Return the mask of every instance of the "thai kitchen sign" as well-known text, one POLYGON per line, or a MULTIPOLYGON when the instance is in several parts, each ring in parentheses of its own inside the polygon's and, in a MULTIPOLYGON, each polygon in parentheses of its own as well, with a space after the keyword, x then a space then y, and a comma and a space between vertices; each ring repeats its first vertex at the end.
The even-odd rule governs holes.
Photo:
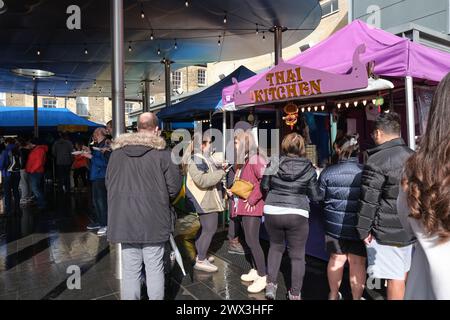
POLYGON ((233 85, 224 89, 222 99, 225 110, 233 110, 240 107, 269 104, 286 101, 295 100, 306 97, 337 92, 342 92, 365 88, 368 86, 368 75, 366 66, 359 60, 359 55, 365 51, 365 45, 360 45, 355 51, 353 58, 353 66, 350 73, 345 75, 329 73, 324 71, 282 62, 264 74, 260 74, 239 83, 233 78, 233 85))

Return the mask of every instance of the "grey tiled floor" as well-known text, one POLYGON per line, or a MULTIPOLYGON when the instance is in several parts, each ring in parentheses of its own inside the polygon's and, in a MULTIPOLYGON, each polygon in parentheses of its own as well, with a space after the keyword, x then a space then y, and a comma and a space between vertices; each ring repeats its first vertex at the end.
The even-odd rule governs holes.
MULTIPOLYGON (((99 238, 93 233, 84 230, 89 222, 90 202, 88 194, 71 195, 54 197, 49 212, 40 215, 32 208, 23 209, 21 215, 8 219, 0 214, 0 300, 38 300, 42 299, 71 300, 116 300, 120 298, 120 281, 116 279, 116 249, 107 242, 105 237, 99 238), (67 289, 68 268, 75 265, 81 268, 81 290, 71 290, 67 289)), ((264 300, 264 294, 250 295, 246 290, 248 284, 242 283, 240 277, 242 273, 248 271, 250 265, 243 256, 228 255, 225 233, 219 232, 214 239, 210 251, 215 257, 219 272, 210 274, 192 270, 192 260, 195 255, 193 248, 193 239, 198 228, 197 218, 193 216, 186 216, 178 221, 176 239, 184 257, 184 262, 188 275, 183 277, 179 268, 174 264, 167 275, 166 288, 166 300, 204 300, 217 299, 240 300, 264 300)), ((305 299, 326 299, 328 292, 325 263, 308 257, 303 295, 305 299)), ((286 287, 284 279, 288 271, 286 260, 280 274, 278 298, 285 299, 286 287)))

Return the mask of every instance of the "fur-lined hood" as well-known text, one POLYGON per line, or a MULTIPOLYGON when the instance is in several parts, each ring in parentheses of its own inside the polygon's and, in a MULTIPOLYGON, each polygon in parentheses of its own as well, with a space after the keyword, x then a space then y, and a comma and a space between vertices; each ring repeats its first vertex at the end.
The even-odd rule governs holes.
POLYGON ((152 134, 140 132, 137 133, 123 134, 113 141, 112 145, 112 149, 115 150, 123 148, 127 146, 137 146, 142 147, 159 150, 164 150, 166 147, 166 142, 162 137, 152 134))

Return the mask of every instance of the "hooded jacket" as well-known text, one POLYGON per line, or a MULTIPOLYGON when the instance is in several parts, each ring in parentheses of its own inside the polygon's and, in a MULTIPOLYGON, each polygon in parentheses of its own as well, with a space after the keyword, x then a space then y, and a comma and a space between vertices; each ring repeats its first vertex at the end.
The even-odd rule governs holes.
POLYGON ((310 208, 309 201, 320 201, 320 192, 318 188, 317 175, 311 161, 305 158, 298 157, 282 156, 280 159, 278 172, 274 175, 270 175, 266 172, 261 183, 261 189, 262 193, 267 195, 265 201, 266 205, 281 207, 286 208, 301 209, 309 212, 310 208))
POLYGON ((8 145, 7 145, 4 151, 0 153, 0 167, 1 173, 3 177, 7 177, 11 176, 11 172, 7 170, 10 165, 10 161, 12 154, 16 148, 17 151, 18 147, 14 144, 10 144, 8 145))
POLYGON ((112 145, 113 152, 110 157, 105 180, 108 193, 108 240, 113 243, 131 243, 158 244, 168 241, 170 233, 174 231, 175 218, 171 203, 177 196, 182 186, 181 174, 178 166, 172 162, 170 150, 166 150, 166 143, 162 137, 146 133, 134 133, 132 134, 125 134, 117 138, 112 145))
POLYGON ((327 234, 337 239, 353 240, 356 241, 360 240, 356 227, 357 223, 357 216, 359 208, 359 201, 361 190, 361 179, 363 166, 359 164, 357 158, 351 158, 347 160, 342 160, 337 164, 326 168, 321 174, 319 180, 319 185, 323 198, 324 204, 325 226, 325 230, 327 234))
POLYGON ((358 224, 357 228, 361 239, 365 239, 371 232, 380 244, 386 245, 405 246, 415 242, 414 235, 406 232, 398 218, 396 205, 399 192, 399 185, 405 162, 413 154, 412 150, 408 148, 402 139, 398 138, 387 142, 373 149, 368 150, 369 158, 364 168, 362 178, 362 186, 358 217, 358 224))
POLYGON ((26 172, 30 174, 37 173, 41 173, 41 174, 45 173, 45 165, 47 157, 46 155, 48 151, 48 146, 46 145, 37 145, 36 147, 32 149, 29 155, 26 166, 26 172))
POLYGON ((196 153, 189 163, 186 181, 186 195, 190 203, 195 209, 198 214, 203 214, 207 213, 220 212, 224 211, 223 200, 220 184, 225 175, 225 171, 215 169, 215 167, 208 158, 196 153))

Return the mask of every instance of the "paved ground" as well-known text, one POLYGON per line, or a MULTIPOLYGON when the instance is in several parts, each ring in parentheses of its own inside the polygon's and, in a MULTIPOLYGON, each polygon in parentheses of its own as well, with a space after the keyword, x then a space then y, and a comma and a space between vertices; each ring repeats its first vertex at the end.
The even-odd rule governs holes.
MULTIPOLYGON (((116 248, 109 245, 105 237, 99 238, 93 233, 84 230, 89 221, 90 201, 88 193, 64 196, 49 193, 49 198, 53 200, 48 211, 40 214, 33 208, 22 209, 22 215, 7 219, 0 213, 0 299, 38 300, 43 299, 79 299, 118 300, 120 295, 120 282, 116 278, 116 248), (81 290, 71 290, 67 289, 68 268, 75 265, 81 268, 81 290)), ((177 265, 168 266, 166 300, 205 300, 216 299, 239 300, 264 300, 264 294, 247 294, 246 285, 240 281, 240 275, 249 269, 249 264, 245 256, 230 255, 227 251, 226 233, 218 231, 210 250, 216 259, 215 263, 219 268, 219 272, 212 274, 192 270, 192 261, 194 254, 193 239, 198 228, 196 216, 187 215, 178 221, 176 239, 184 258, 184 263, 188 275, 183 277, 177 265)), ((304 299, 326 299, 328 294, 325 262, 308 257, 303 294, 304 299)), ((288 285, 289 263, 286 259, 281 266, 278 299, 284 299, 288 285)), ((365 296, 369 299, 383 299, 381 294, 374 292, 367 292, 365 296)), ((349 298, 349 287, 344 285, 343 292, 345 297, 349 298)), ((268 243, 262 243, 266 251, 268 243)))

